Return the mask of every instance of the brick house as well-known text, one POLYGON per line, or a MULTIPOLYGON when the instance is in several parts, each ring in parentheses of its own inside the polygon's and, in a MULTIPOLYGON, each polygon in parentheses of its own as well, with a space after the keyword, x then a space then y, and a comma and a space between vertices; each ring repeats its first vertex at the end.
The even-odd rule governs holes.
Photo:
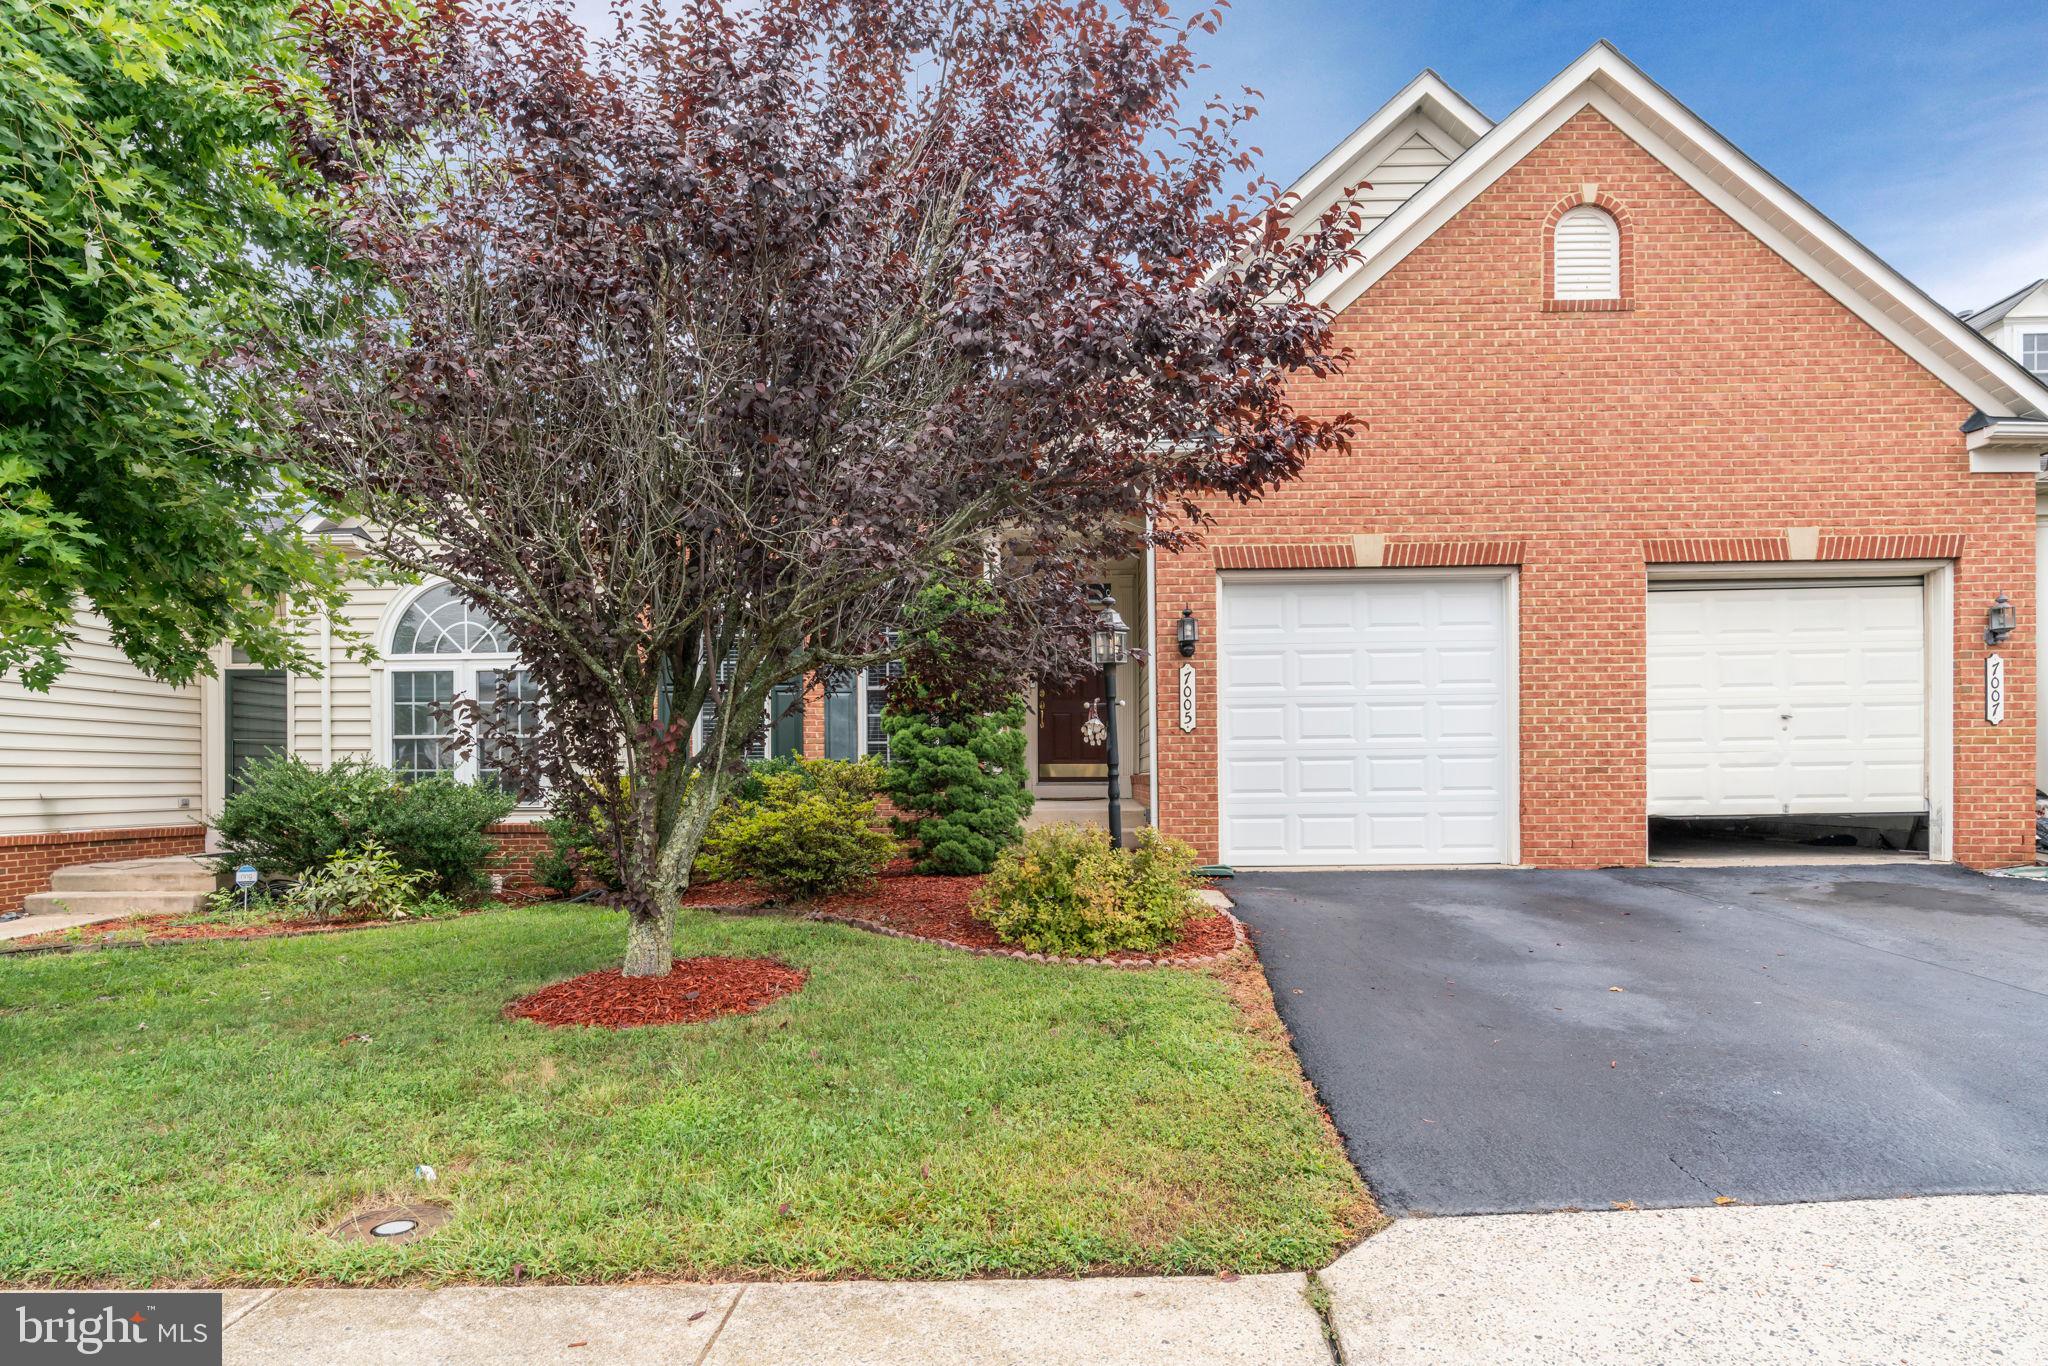
POLYGON ((1158 695, 1191 704, 1158 720, 1157 822, 1219 861, 1254 866, 1468 863, 1580 867, 1645 863, 1651 819, 1885 823, 1934 857, 1984 867, 2033 859, 2035 471, 2048 444, 2048 387, 1916 289, 1763 171, 1604 43, 1495 125, 1426 72, 1296 185, 1309 211, 1364 179, 1375 218, 1361 264, 1320 287, 1355 358, 1341 377, 1299 385, 1301 405, 1355 413, 1369 424, 1354 448, 1251 507, 1220 506, 1203 548, 1153 564, 1158 695), (1987 610, 2007 593, 2020 627, 1994 648, 1985 644, 1987 610), (1173 639, 1181 611, 1191 610, 1203 638, 1184 664, 1173 639), (1988 656, 2003 665, 2003 710, 1986 702, 1988 656))
MULTIPOLYGON (((1878 260, 1602 43, 1497 124, 1424 72, 1295 185, 1308 214, 1353 193, 1371 225, 1360 264, 1319 286, 1355 359, 1339 377, 1299 384, 1299 403, 1365 419, 1356 447, 1252 506, 1224 505, 1199 549, 1106 567, 1101 578, 1151 651, 1121 676, 1119 802, 1219 861, 1248 866, 1492 864, 1574 868, 1646 862, 1652 823, 1856 832, 1978 867, 2031 861, 2036 752, 2036 473, 2048 448, 2048 385, 1878 260), (2005 593, 2017 630, 1987 646, 1987 612, 2005 593), (1177 647, 1184 612, 1198 635, 1187 657, 1177 647)), ((469 694, 517 664, 487 620, 436 583, 362 591, 348 613, 383 654, 368 666, 312 639, 321 673, 290 677, 218 657, 218 677, 170 691, 134 672, 89 620, 72 671, 46 696, 0 679, 0 912, 63 864, 193 849, 247 757, 286 748, 319 765, 353 753, 402 769, 443 768, 425 704, 469 694)), ((1028 763, 1041 819, 1104 819, 1103 753, 1081 737, 1092 696, 1080 689, 1035 691, 1028 763)), ((862 677, 826 696, 790 689, 765 718, 760 751, 848 757, 877 750, 887 679, 862 677)), ((312 518, 306 533, 349 542, 349 528, 312 518)))

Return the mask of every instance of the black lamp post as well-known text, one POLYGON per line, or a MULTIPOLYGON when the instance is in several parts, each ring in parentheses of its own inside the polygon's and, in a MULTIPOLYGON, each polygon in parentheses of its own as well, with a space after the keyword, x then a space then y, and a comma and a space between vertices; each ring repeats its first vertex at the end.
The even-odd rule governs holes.
POLYGON ((1090 638, 1091 661, 1102 671, 1106 721, 1107 777, 1109 832, 1113 847, 1122 848, 1122 827, 1119 794, 1119 760, 1115 681, 1115 666, 1129 660, 1129 628, 1116 610, 1113 597, 1105 593, 1099 601, 1100 612, 1090 638))

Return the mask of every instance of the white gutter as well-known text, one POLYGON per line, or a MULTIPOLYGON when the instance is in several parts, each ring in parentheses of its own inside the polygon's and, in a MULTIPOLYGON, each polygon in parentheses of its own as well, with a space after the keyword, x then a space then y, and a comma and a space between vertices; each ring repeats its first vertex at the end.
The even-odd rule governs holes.
POLYGON ((2048 418, 1991 417, 1977 420, 1965 430, 1971 473, 2040 473, 2044 457, 2048 457, 2048 418))

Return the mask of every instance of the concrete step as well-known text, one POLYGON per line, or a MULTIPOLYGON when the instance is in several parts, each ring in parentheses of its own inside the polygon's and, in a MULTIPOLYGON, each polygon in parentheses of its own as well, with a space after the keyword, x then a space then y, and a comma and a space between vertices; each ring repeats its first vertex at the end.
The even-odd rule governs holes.
MULTIPOLYGON (((1106 798, 1089 799, 1069 798, 1039 798, 1024 823, 1028 830, 1054 824, 1085 824, 1107 829, 1108 824, 1108 802, 1106 798)), ((1130 842, 1137 828, 1150 823, 1149 811, 1140 803, 1130 799, 1120 801, 1120 811, 1126 843, 1130 842)))
POLYGON ((192 856, 167 856, 75 865, 57 869, 51 875, 50 890, 54 892, 93 892, 130 891, 139 893, 212 892, 222 883, 210 860, 192 856))
POLYGON ((73 916, 87 914, 103 919, 114 919, 146 914, 180 914, 200 910, 205 906, 209 893, 201 891, 178 891, 162 892, 117 890, 53 891, 28 895, 21 906, 26 917, 48 914, 73 916))

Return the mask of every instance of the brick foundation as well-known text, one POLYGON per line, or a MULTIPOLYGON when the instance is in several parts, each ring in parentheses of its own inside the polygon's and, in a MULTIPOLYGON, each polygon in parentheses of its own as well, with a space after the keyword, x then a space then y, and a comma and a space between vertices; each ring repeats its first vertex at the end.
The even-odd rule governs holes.
POLYGON ((205 829, 196 825, 0 835, 0 913, 20 909, 26 896, 48 890, 52 873, 62 867, 115 860, 199 853, 204 851, 205 829))

